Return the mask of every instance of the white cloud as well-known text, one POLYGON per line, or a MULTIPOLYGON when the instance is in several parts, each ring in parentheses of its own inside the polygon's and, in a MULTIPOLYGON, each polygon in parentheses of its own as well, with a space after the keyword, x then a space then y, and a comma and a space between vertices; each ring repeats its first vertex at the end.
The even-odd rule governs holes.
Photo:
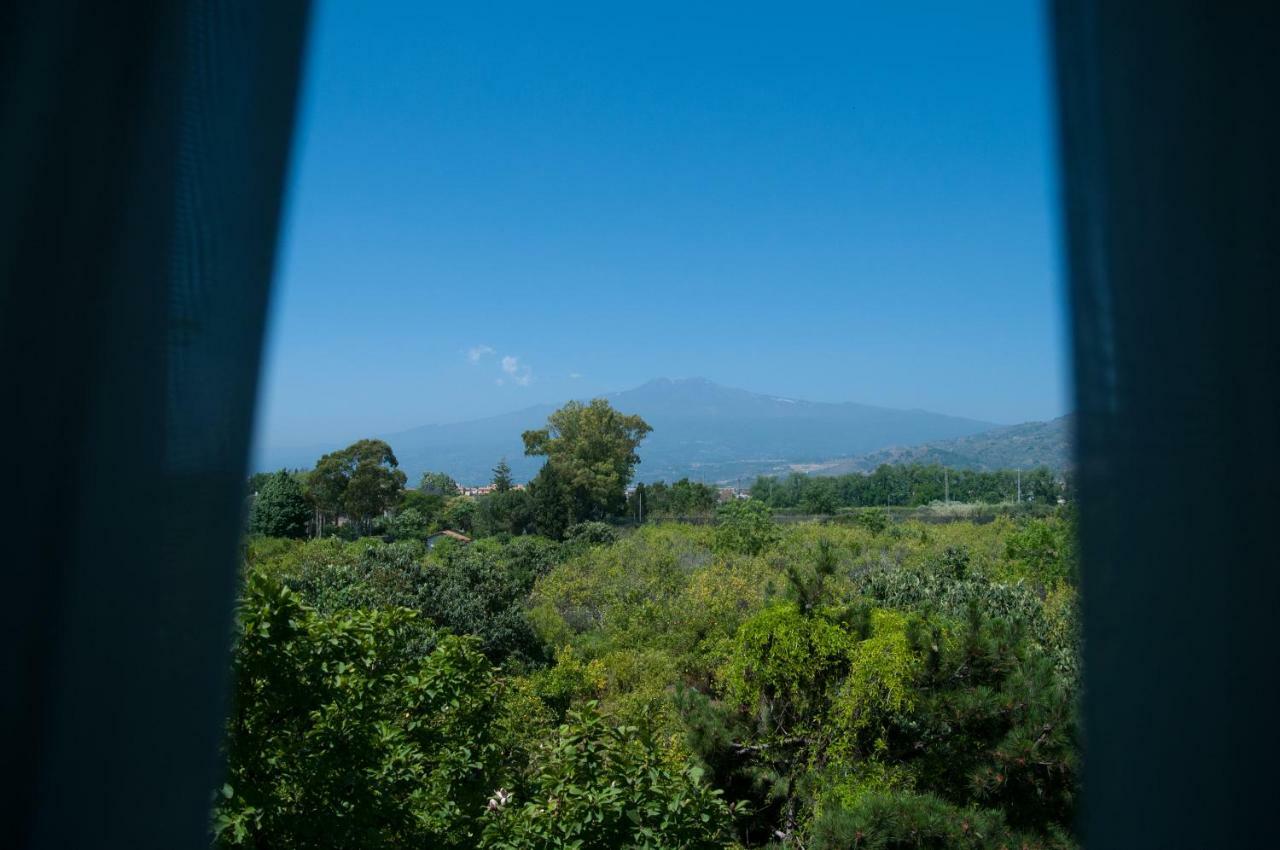
POLYGON ((502 356, 501 363, 502 371, 509 376, 512 382, 520 386, 528 386, 532 380, 532 371, 530 366, 520 363, 518 358, 510 355, 502 356))
POLYGON ((583 377, 581 373, 575 372, 571 372, 568 377, 575 380, 579 379, 583 377))
POLYGON ((473 347, 467 351, 467 359, 473 364, 479 363, 481 359, 488 355, 491 355, 496 353, 494 348, 490 346, 481 344, 473 347))

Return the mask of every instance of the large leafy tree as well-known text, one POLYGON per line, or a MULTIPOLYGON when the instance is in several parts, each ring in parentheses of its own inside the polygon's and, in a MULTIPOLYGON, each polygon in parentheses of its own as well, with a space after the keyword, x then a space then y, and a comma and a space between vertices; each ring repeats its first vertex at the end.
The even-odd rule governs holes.
POLYGON ((547 503, 556 505, 567 522, 556 522, 560 529, 584 520, 599 520, 625 511, 625 490, 639 461, 637 450, 640 443, 652 429, 640 416, 624 414, 616 410, 604 399, 596 399, 588 404, 572 401, 551 415, 545 428, 523 432, 526 455, 547 457, 547 461, 538 477, 548 498, 547 503))
POLYGON ((298 482, 287 471, 282 470, 264 479, 258 488, 250 510, 249 525, 250 533, 274 537, 297 538, 305 537, 312 510, 298 482))
POLYGON ((353 519, 362 530, 367 528, 369 520, 395 506, 402 495, 406 479, 390 446, 383 440, 364 439, 340 451, 324 455, 318 462, 309 479, 312 498, 320 509, 335 517, 345 515, 353 519))

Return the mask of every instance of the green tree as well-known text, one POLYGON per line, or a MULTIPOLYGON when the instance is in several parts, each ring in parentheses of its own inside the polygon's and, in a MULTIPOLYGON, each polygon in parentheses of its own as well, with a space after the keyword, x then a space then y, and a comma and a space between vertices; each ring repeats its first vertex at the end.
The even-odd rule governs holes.
POLYGON ((546 428, 528 431, 523 434, 525 453, 531 456, 544 456, 548 459, 538 477, 546 476, 544 483, 554 478, 554 485, 544 489, 556 490, 554 502, 567 509, 567 521, 559 529, 586 520, 600 520, 625 511, 625 490, 639 461, 637 450, 640 443, 652 429, 640 416, 619 413, 605 399, 595 399, 588 405, 573 400, 551 415, 546 428))
POLYGON ((812 514, 829 514, 834 513, 839 505, 835 479, 824 477, 817 477, 810 480, 809 485, 801 501, 801 508, 804 512, 812 514))
POLYGON ((527 663, 541 661, 542 647, 526 617, 523 604, 530 591, 533 580, 533 573, 515 569, 498 554, 472 546, 447 548, 444 556, 427 564, 418 595, 420 611, 433 622, 454 633, 474 636, 478 642, 476 647, 497 665, 510 660, 527 663))
MULTIPOLYGON (((699 482, 692 481, 686 477, 669 486, 663 481, 655 482, 644 490, 645 514, 649 516, 685 517, 708 514, 715 510, 719 492, 712 486, 699 482)), ((628 515, 637 515, 639 505, 630 505, 628 515)), ((638 494, 642 485, 638 485, 632 500, 638 501, 638 494)))
POLYGON ((249 495, 257 494, 276 473, 268 472, 257 472, 249 475, 247 486, 247 491, 249 495))
POLYGON ((511 468, 504 457, 493 470, 492 485, 496 493, 503 493, 512 489, 513 484, 511 468))
POLYGON ((479 511, 478 503, 474 498, 467 496, 456 496, 447 502, 441 515, 441 520, 445 528, 461 532, 469 535, 475 532, 475 524, 479 511))
POLYGON ((429 526, 436 521, 444 509, 446 502, 444 497, 436 495, 429 495, 419 490, 406 490, 403 494, 397 510, 403 512, 411 509, 416 511, 429 526))
POLYGON ((401 509, 385 523, 384 532, 397 540, 424 540, 429 536, 431 529, 429 520, 418 509, 410 507, 401 509))
POLYGON ((309 479, 312 498, 320 509, 332 515, 336 520, 339 515, 346 515, 354 520, 360 530, 367 530, 369 520, 396 505, 403 491, 406 476, 398 468, 398 462, 389 445, 383 440, 364 439, 340 451, 324 455, 317 463, 309 479))
POLYGON ((457 496, 460 492, 460 488, 455 480, 444 472, 424 472, 420 480, 419 491, 427 495, 431 495, 447 497, 457 496))
POLYGON ((312 509, 297 481, 282 469, 268 478, 259 486, 250 511, 249 526, 250 533, 274 537, 297 538, 305 537, 308 523, 312 515, 312 509))
POLYGON ((578 521, 574 499, 564 476, 557 467, 547 462, 531 482, 528 489, 531 497, 534 523, 538 533, 556 540, 562 539, 567 529, 578 521))
POLYGON ((382 464, 361 463, 352 475, 344 499, 345 512, 357 522, 362 530, 366 530, 371 519, 384 513, 396 505, 403 491, 405 476, 403 472, 382 464))
POLYGON ((474 519, 474 529, 477 535, 482 536, 509 535, 514 536, 530 533, 535 528, 534 511, 531 494, 525 490, 508 489, 504 491, 496 491, 477 500, 477 509, 474 519))

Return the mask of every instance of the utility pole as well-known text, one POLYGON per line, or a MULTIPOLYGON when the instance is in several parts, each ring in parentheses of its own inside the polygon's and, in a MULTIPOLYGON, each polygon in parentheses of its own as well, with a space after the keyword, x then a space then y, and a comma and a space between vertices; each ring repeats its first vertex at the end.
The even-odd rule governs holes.
POLYGON ((949 505, 949 470, 944 467, 944 504, 949 505))
POLYGON ((1020 505, 1022 500, 1021 477, 1021 472, 1020 467, 1017 471, 1017 500, 1020 505))
POLYGON ((639 512, 639 524, 643 524, 643 500, 644 490, 641 484, 637 489, 639 512))

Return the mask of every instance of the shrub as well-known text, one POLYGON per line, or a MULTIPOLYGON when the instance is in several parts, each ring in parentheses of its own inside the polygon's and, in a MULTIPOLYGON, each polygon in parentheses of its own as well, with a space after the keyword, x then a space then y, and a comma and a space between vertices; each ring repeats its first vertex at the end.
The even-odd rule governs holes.
POLYGON ((884 531, 888 525, 889 521, 888 513, 883 508, 875 507, 859 509, 856 514, 857 522, 874 534, 878 534, 884 531))
POLYGON ((753 499, 727 503, 719 509, 714 544, 716 551, 749 555, 757 555, 774 544, 780 536, 770 508, 762 502, 753 499))
POLYGON ((1009 828, 999 812, 955 805, 931 794, 874 793, 864 796, 848 807, 835 807, 825 810, 815 823, 809 847, 813 850, 983 850, 1053 850, 1070 848, 1072 844, 1065 837, 1055 836, 1047 839, 1020 834, 1009 828))
POLYGON ((594 521, 576 523, 569 527, 565 533, 566 544, 576 547, 579 551, 597 545, 610 545, 616 542, 618 538, 618 532, 607 523, 594 521))
POLYGON ((738 632, 732 657, 722 676, 726 694, 737 703, 767 712, 772 723, 782 731, 801 723, 824 705, 827 688, 842 676, 847 667, 852 637, 838 625, 823 618, 803 616, 793 604, 781 604, 767 608, 744 622, 738 632))
POLYGON ((608 725, 591 702, 583 712, 570 712, 567 722, 539 756, 522 795, 495 794, 483 835, 483 847, 493 850, 557 850, 571 846, 580 850, 709 850, 726 846, 732 813, 719 792, 705 783, 701 768, 673 759, 635 727, 608 725))
POLYGON ((322 614, 304 606, 294 592, 261 576, 250 576, 239 611, 241 631, 234 658, 234 709, 227 728, 228 780, 217 796, 213 827, 218 844, 226 847, 395 848, 410 846, 473 847, 476 822, 494 777, 501 775, 505 748, 490 728, 496 705, 490 666, 468 638, 444 637, 430 655, 420 659, 411 648, 413 613, 405 610, 361 611, 322 614))

